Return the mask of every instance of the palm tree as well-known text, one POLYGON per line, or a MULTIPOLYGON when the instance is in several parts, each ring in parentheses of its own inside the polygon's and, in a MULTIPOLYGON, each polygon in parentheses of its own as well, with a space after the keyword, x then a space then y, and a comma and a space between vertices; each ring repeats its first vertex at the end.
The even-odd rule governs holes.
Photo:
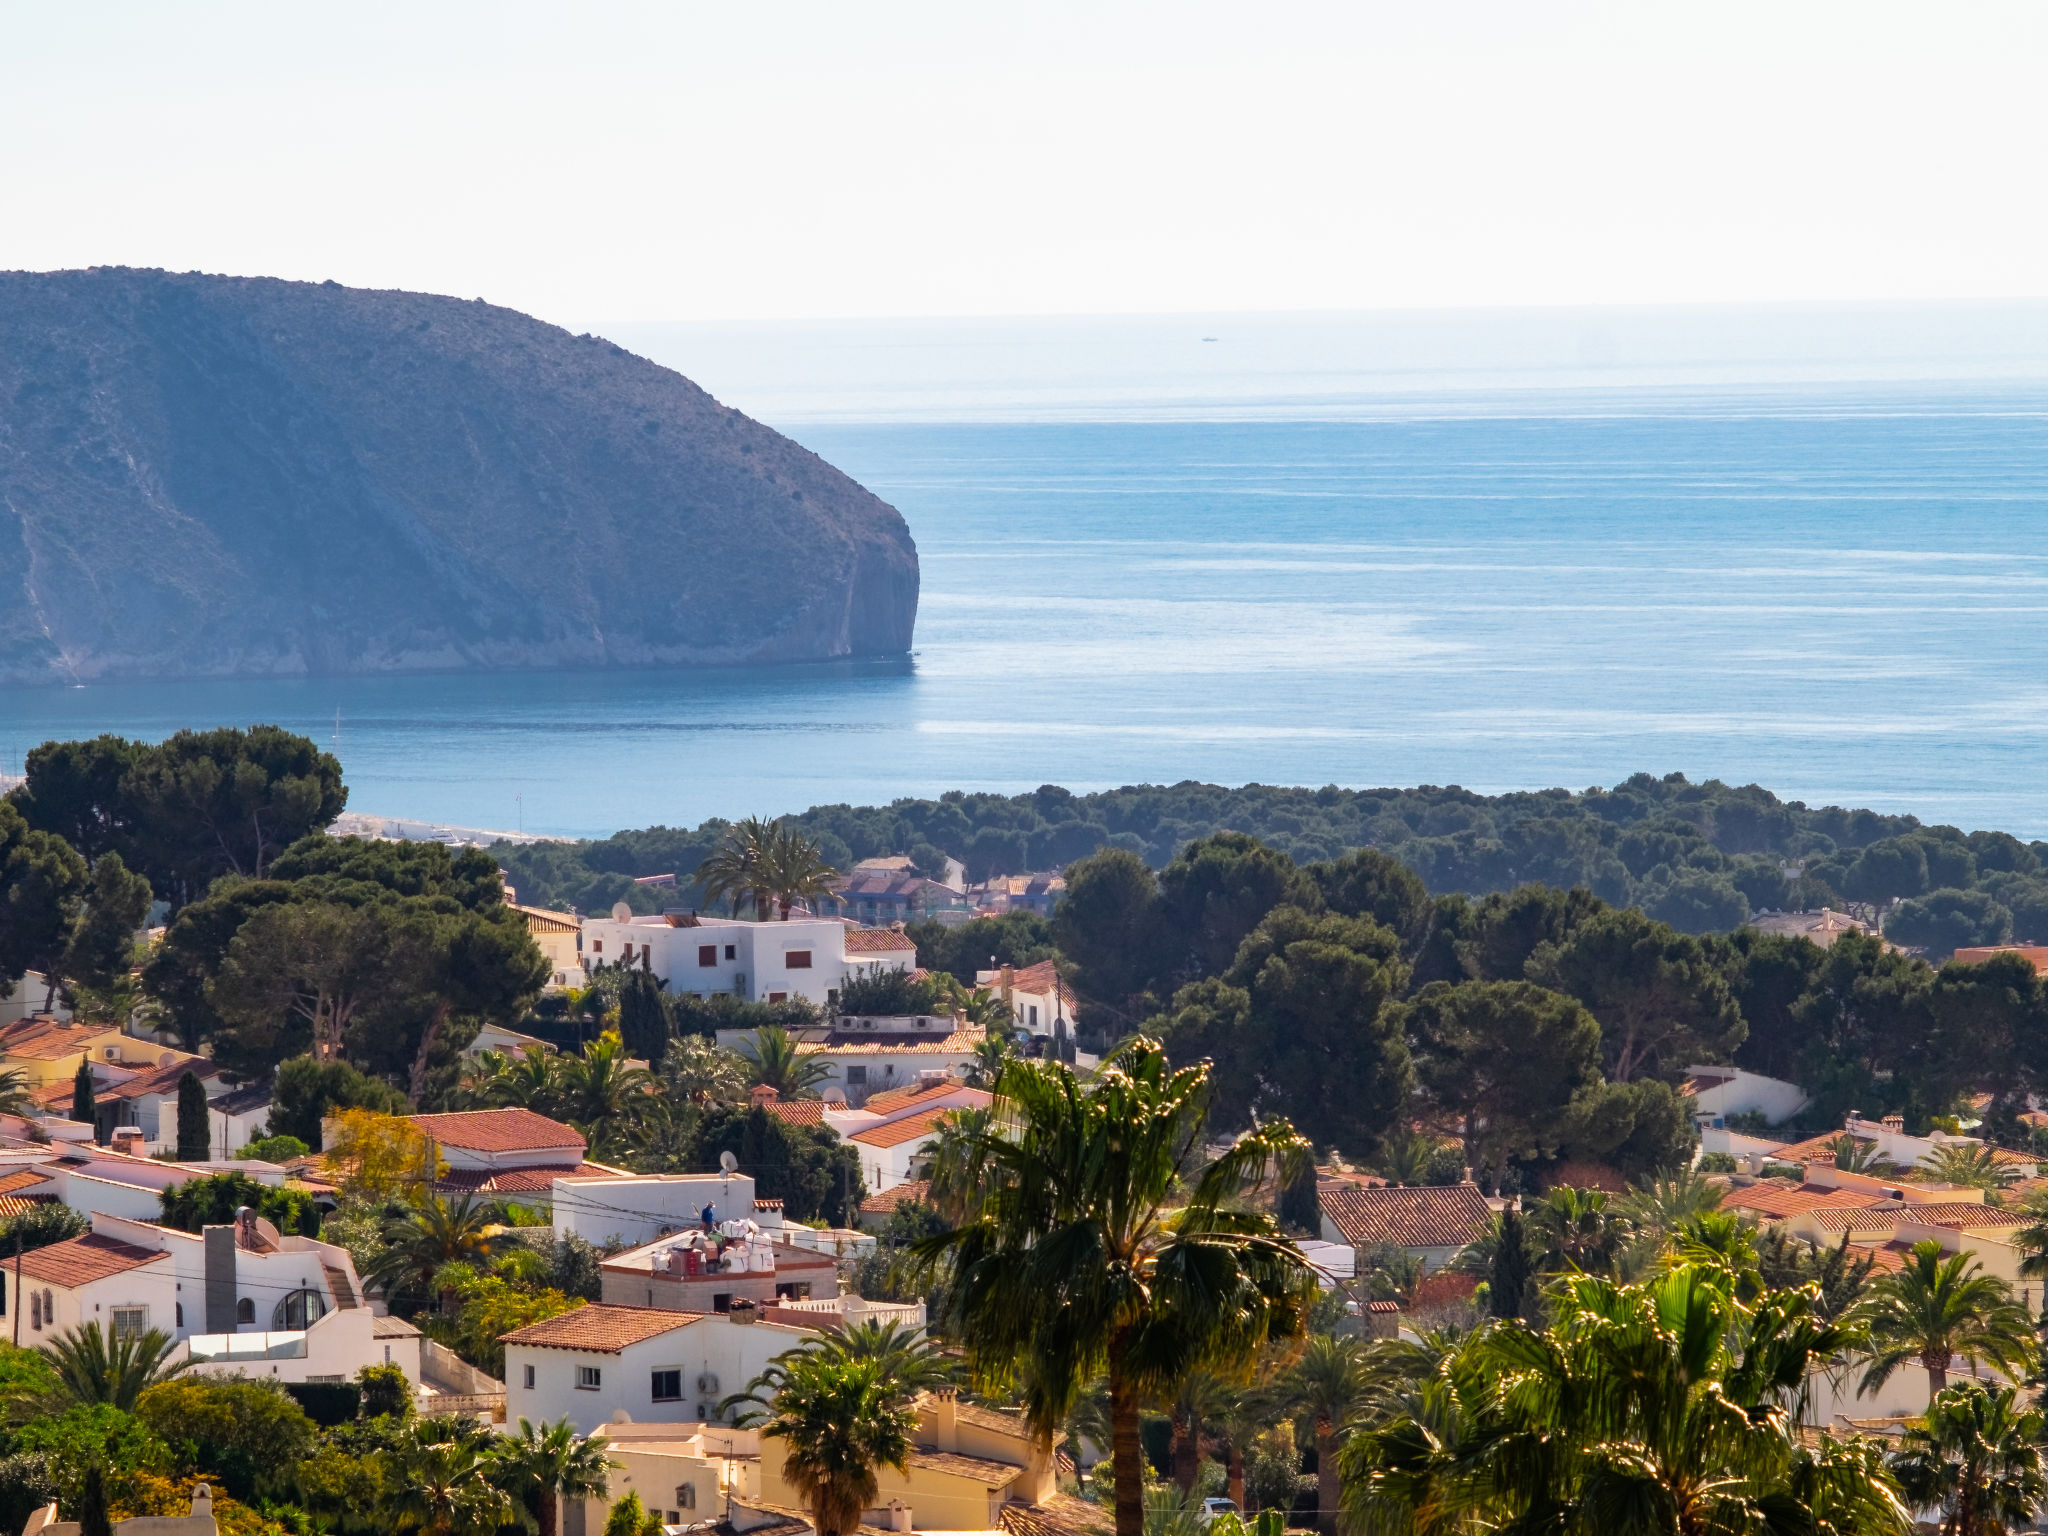
POLYGON ((829 892, 836 870, 825 861, 818 844, 795 832, 782 832, 778 822, 773 829, 767 851, 766 868, 768 883, 782 921, 787 921, 796 900, 813 902, 829 892))
POLYGON ((1183 1376, 1165 1406, 1170 1427, 1169 1458, 1172 1479, 1184 1497, 1193 1494, 1200 1467, 1204 1422, 1221 1417, 1228 1405, 1229 1384, 1210 1370, 1194 1370, 1183 1376))
POLYGON ((1940 1506, 1942 1536, 2002 1536, 2006 1530, 2030 1526, 2048 1494, 2042 1454, 2043 1414, 2020 1405, 2016 1389, 2007 1387, 1992 1393, 1975 1381, 1943 1389, 1922 1419, 1908 1426, 1891 1465, 1904 1493, 1916 1507, 1940 1506))
POLYGON ((1727 1190, 1692 1168, 1659 1177, 1629 1193, 1620 1203, 1619 1214, 1629 1230, 1614 1263, 1619 1278, 1642 1279, 1666 1249, 1673 1234, 1693 1218, 1719 1210, 1727 1190))
POLYGON ((800 1054, 788 1031, 779 1025, 767 1025, 755 1031, 753 1039, 740 1042, 738 1051, 746 1062, 753 1085, 774 1087, 781 1100, 816 1098, 815 1085, 832 1075, 830 1065, 818 1056, 800 1054))
POLYGON ((1420 1384, 1408 1409, 1356 1432, 1341 1451, 1345 1512, 1357 1536, 1497 1530, 1690 1533, 1798 1530, 1840 1536, 1899 1536, 1905 1516, 1872 1441, 1802 1444, 1785 1400, 1814 1367, 1847 1346, 1851 1335, 1814 1319, 1804 1291, 1771 1292, 1745 1304, 1724 1267, 1680 1262, 1642 1285, 1623 1285, 1600 1276, 1565 1276, 1547 1298, 1557 1321, 1541 1333, 1513 1322, 1483 1329, 1462 1342, 1420 1384))
POLYGON ((1378 1171, 1393 1184, 1403 1186, 1418 1186, 1424 1183, 1429 1163, 1440 1143, 1435 1137, 1412 1131, 1396 1130, 1387 1136, 1378 1164, 1378 1171))
POLYGON ((1286 1382, 1292 1405, 1312 1415, 1318 1466, 1318 1526, 1324 1536, 1335 1536, 1340 1506, 1339 1436, 1349 1418, 1366 1396, 1370 1386, 1362 1349, 1357 1340, 1319 1334, 1309 1340, 1286 1382))
POLYGON ((628 1065, 625 1046, 618 1033, 608 1030, 584 1046, 579 1055, 563 1056, 552 1065, 556 1108, 560 1115, 589 1134, 612 1123, 630 1121, 642 1097, 655 1088, 656 1080, 647 1069, 628 1065))
POLYGON ((894 1399, 882 1361, 834 1359, 809 1351, 789 1362, 770 1417, 761 1427, 761 1436, 785 1442, 784 1477, 803 1497, 819 1536, 847 1536, 859 1522, 861 1511, 873 1503, 878 1489, 877 1469, 886 1464, 906 1473, 916 1419, 914 1411, 894 1399))
POLYGON ((1919 1165, 1920 1170, 1936 1181, 1987 1191, 2001 1191, 2014 1181, 2018 1169, 1999 1162, 1993 1149, 1986 1145, 1955 1142, 1936 1147, 1919 1165))
POLYGON ((1539 1273, 1550 1274, 1564 1271, 1609 1272, 1625 1234, 1624 1223, 1609 1208, 1608 1196, 1602 1191, 1561 1186, 1550 1190, 1543 1201, 1532 1206, 1525 1215, 1525 1226, 1530 1244, 1538 1253, 1536 1264, 1539 1273))
POLYGON ((464 1099, 479 1107, 523 1107, 546 1113, 554 1107, 560 1090, 555 1052, 532 1045, 513 1054, 489 1049, 478 1052, 463 1079, 464 1099))
POLYGON ((30 1086, 22 1070, 13 1067, 0 1069, 0 1114, 25 1115, 31 1107, 30 1086))
POLYGON ((468 1436, 437 1441, 433 1427, 415 1424, 413 1433, 394 1447, 378 1453, 386 1461, 381 1516, 394 1530, 426 1536, 489 1536, 517 1514, 511 1496, 492 1481, 496 1460, 468 1436))
MULTIPOLYGON (((436 1274, 449 1264, 472 1264, 481 1271, 509 1242, 490 1203, 480 1203, 471 1192, 448 1198, 424 1190, 399 1214, 384 1221, 381 1234, 385 1247, 362 1276, 366 1282, 377 1285, 388 1299, 411 1287, 427 1288, 436 1274)), ((444 1311, 450 1298, 442 1296, 444 1311)))
POLYGON ((886 1394, 891 1405, 907 1404, 924 1391, 950 1386, 955 1376, 951 1361, 918 1329, 906 1327, 893 1320, 883 1323, 869 1318, 849 1328, 817 1337, 774 1357, 744 1391, 729 1396, 719 1403, 720 1414, 752 1403, 751 1420, 761 1420, 789 1381, 791 1371, 799 1362, 821 1361, 831 1365, 873 1361, 880 1367, 886 1394))
POLYGON ((968 1086, 985 1090, 992 1089, 1005 1065, 1018 1057, 1016 1046, 1005 1031, 989 1031, 972 1049, 966 1068, 965 1081, 968 1086))
POLYGON ((1208 1064, 1174 1070, 1157 1042, 1140 1037, 1119 1050, 1085 1083, 1062 1063, 1016 1062, 1005 1068, 988 1125, 964 1139, 961 1184, 970 1203, 958 1228, 916 1245, 927 1263, 951 1257, 954 1281, 946 1300, 947 1332, 963 1344, 973 1369, 998 1376, 1022 1365, 1034 1385, 1026 1415, 1038 1435, 1050 1437, 1091 1377, 1106 1372, 1110 1385, 1117 1536, 1140 1536, 1144 1523, 1138 1417, 1143 1401, 1170 1393, 1188 1372, 1205 1368, 1232 1375, 1249 1367, 1268 1336, 1299 1333, 1315 1293, 1313 1271, 1271 1217, 1242 1203, 1246 1192, 1297 1173, 1310 1148, 1284 1121, 1266 1121, 1205 1164, 1202 1143, 1211 1091, 1208 1064))
POLYGON ((97 1321, 89 1321, 41 1345, 39 1350, 50 1362, 57 1380, 57 1395, 66 1407, 106 1405, 131 1413, 140 1394, 149 1387, 172 1378, 191 1367, 188 1359, 166 1364, 177 1342, 162 1330, 150 1329, 135 1335, 115 1334, 110 1338, 97 1321))
POLYGON ((714 852, 698 866, 692 878, 703 887, 706 902, 713 905, 722 900, 728 902, 735 917, 744 899, 754 902, 756 919, 765 921, 774 898, 771 870, 779 823, 751 817, 730 825, 714 852))
POLYGON ((519 1500, 534 1519, 537 1536, 557 1536, 560 1499, 602 1497, 607 1491, 609 1462, 600 1443, 579 1437, 574 1424, 566 1418, 536 1426, 521 1416, 515 1433, 500 1437, 492 1449, 499 1484, 519 1500))
POLYGON ((972 1202, 980 1145, 990 1132, 994 1117, 990 1107, 966 1106, 939 1115, 934 1123, 936 1135, 919 1150, 929 1154, 930 1201, 947 1220, 956 1222, 961 1219, 972 1202))
POLYGON ((2034 1353, 2033 1322, 2002 1280, 1981 1272, 1978 1261, 1965 1252, 1945 1257, 1939 1244, 1931 1240, 1915 1245, 1907 1265, 1875 1282, 1858 1315, 1869 1336, 1868 1362, 1859 1391, 1876 1391, 1904 1364, 1915 1359, 1927 1370, 1932 1398, 1943 1391, 1950 1365, 1958 1355, 1969 1362, 1986 1361, 2009 1373, 2029 1363, 2034 1353))
POLYGON ((1837 1170, 1880 1176, 1896 1171, 1895 1166, 1883 1155, 1875 1141, 1862 1141, 1845 1132, 1831 1139, 1829 1145, 1837 1170))
POLYGON ((694 1034, 674 1038, 657 1066, 658 1075, 668 1097, 701 1109, 746 1102, 748 1085, 745 1060, 738 1053, 718 1046, 711 1040, 694 1034))

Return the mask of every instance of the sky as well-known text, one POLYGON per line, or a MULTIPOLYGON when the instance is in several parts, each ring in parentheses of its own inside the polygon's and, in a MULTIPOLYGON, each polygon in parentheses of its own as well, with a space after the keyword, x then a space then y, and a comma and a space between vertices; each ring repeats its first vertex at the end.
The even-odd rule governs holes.
POLYGON ((2047 113, 2048 9, 2035 4, 1829 4, 1241 3, 968 5, 781 0, 773 4, 131 4, 10 2, 0 12, 0 266, 35 269, 114 263, 318 279, 482 297, 579 328, 604 322, 2048 297, 2047 113))

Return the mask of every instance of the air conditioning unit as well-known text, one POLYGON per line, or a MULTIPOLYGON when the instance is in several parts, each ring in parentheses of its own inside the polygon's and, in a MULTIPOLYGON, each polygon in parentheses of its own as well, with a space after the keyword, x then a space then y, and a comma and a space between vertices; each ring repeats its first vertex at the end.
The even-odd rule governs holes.
POLYGON ((714 1405, 706 1402, 698 1402, 697 1407, 697 1421, 704 1423, 718 1423, 714 1405))
POLYGON ((715 1373, 705 1372, 697 1378, 697 1390, 701 1393, 714 1398, 719 1392, 719 1379, 715 1373))

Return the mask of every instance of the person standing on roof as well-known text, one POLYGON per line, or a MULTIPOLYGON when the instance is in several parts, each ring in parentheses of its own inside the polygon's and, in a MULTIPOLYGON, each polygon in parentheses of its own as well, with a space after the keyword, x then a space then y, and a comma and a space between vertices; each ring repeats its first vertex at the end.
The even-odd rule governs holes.
POLYGON ((715 1208, 713 1204, 707 1203, 700 1213, 700 1218, 703 1231, 708 1234, 715 1230, 715 1208))

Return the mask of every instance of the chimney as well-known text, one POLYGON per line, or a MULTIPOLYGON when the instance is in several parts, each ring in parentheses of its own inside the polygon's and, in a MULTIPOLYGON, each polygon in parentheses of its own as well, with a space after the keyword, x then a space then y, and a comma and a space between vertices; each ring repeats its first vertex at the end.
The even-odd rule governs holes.
POLYGON ((1889 1114, 1884 1117, 1881 1123, 1884 1129, 1895 1134, 1903 1134, 1904 1123, 1902 1114, 1889 1114))
POLYGON ((887 1509, 887 1529, 894 1532, 909 1532, 913 1530, 912 1515, 911 1509, 899 1500, 892 1499, 887 1509))
POLYGON ((774 1105, 779 1100, 779 1091, 770 1084, 760 1084, 751 1089, 750 1098, 753 1105, 765 1108, 774 1105))
POLYGON ((957 1451, 957 1394, 954 1388, 939 1388, 932 1392, 932 1429, 934 1444, 939 1451, 949 1453, 957 1451))
POLYGON ((122 1154, 140 1157, 146 1155, 143 1133, 140 1126, 117 1126, 113 1131, 110 1145, 113 1150, 122 1154))

